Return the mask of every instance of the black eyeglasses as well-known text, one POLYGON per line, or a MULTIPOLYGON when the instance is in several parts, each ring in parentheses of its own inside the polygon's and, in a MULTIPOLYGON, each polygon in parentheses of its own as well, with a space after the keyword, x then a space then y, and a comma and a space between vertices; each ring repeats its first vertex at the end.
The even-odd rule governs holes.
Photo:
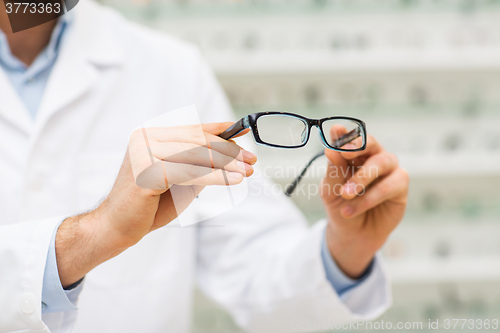
MULTIPOLYGON (((305 146, 309 140, 310 134, 312 127, 316 127, 319 131, 321 140, 324 146, 330 149, 338 151, 358 151, 366 149, 366 126, 364 122, 355 118, 342 116, 338 116, 319 119, 311 119, 295 114, 283 112, 261 112, 248 115, 238 121, 219 136, 226 140, 230 139, 238 134, 247 128, 251 129, 256 143, 261 145, 278 148, 299 148, 305 146)), ((286 189, 285 193, 288 197, 291 195, 311 164, 318 158, 324 154, 323 151, 312 158, 299 175, 286 189)))

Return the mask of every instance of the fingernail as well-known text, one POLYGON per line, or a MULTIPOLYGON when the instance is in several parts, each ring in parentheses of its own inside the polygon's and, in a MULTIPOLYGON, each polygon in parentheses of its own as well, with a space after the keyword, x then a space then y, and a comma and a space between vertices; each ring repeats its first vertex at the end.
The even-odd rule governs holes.
POLYGON ((243 176, 242 174, 235 172, 228 172, 229 179, 230 178, 234 180, 242 180, 243 176))
POLYGON ((353 182, 347 182, 344 186, 344 192, 349 195, 354 195, 356 191, 356 184, 353 182))
POLYGON ((247 160, 254 160, 258 157, 256 155, 248 151, 244 150, 243 149, 242 154, 244 159, 247 160))
POLYGON ((241 161, 237 161, 236 163, 239 168, 243 171, 246 172, 250 169, 251 169, 251 166, 246 163, 241 161))
POLYGON ((353 215, 354 211, 353 207, 351 206, 347 206, 343 208, 341 212, 343 216, 349 216, 353 215))
POLYGON ((342 147, 343 149, 354 150, 358 148, 359 148, 359 147, 353 144, 349 143, 347 144, 346 144, 343 146, 342 147))

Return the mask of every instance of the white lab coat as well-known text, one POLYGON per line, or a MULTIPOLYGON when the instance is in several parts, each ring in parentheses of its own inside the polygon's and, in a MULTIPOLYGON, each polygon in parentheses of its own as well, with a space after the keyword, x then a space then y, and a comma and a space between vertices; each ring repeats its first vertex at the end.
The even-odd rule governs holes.
MULTIPOLYGON (((249 180, 249 196, 236 208, 209 221, 215 226, 179 228, 174 224, 146 236, 140 243, 90 272, 86 277, 78 306, 80 311, 41 315, 41 290, 46 257, 52 232, 60 218, 92 209, 111 188, 125 152, 129 133, 146 120, 186 105, 196 104, 203 122, 226 121, 233 118, 228 104, 212 73, 193 46, 128 22, 113 11, 89 1, 83 1, 74 9, 75 15, 48 83, 36 120, 32 120, 4 73, 0 73, 0 332, 69 332, 72 328, 79 333, 190 332, 193 286, 197 283, 203 291, 231 313, 239 325, 252 332, 285 332, 333 324, 351 319, 376 317, 390 305, 390 288, 382 269, 377 264, 369 279, 341 300, 326 279, 320 253, 324 222, 308 229, 299 211, 284 197, 260 193, 262 179, 249 180)), ((206 209, 218 204, 216 198, 206 209)))

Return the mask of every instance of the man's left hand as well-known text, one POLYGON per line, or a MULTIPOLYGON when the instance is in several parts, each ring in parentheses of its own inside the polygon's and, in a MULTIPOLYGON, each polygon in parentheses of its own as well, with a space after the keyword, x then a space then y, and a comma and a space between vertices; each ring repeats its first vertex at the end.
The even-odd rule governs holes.
POLYGON ((327 229, 327 243, 333 257, 340 269, 348 276, 352 278, 358 278, 364 273, 378 251, 402 219, 406 208, 409 182, 408 172, 398 166, 398 161, 395 155, 387 152, 373 137, 367 136, 367 149, 357 152, 339 152, 328 149, 324 152, 328 159, 328 170, 321 186, 321 194, 327 213, 329 221, 327 229))

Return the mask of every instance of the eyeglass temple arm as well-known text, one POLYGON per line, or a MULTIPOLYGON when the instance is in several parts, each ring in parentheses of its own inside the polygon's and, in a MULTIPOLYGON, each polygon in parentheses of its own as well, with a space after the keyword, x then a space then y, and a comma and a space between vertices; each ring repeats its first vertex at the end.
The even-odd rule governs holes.
POLYGON ((299 176, 286 188, 285 193, 288 197, 290 197, 299 183, 306 173, 308 169, 315 160, 320 157, 324 155, 324 151, 320 152, 322 153, 319 153, 312 158, 309 162, 302 170, 299 176))
POLYGON ((246 116, 235 123, 218 136, 225 140, 228 140, 237 135, 244 130, 250 127, 248 116, 246 116))
POLYGON ((361 136, 361 131, 359 127, 357 127, 357 128, 342 136, 336 140, 335 141, 333 144, 334 147, 341 147, 350 142, 361 136))

